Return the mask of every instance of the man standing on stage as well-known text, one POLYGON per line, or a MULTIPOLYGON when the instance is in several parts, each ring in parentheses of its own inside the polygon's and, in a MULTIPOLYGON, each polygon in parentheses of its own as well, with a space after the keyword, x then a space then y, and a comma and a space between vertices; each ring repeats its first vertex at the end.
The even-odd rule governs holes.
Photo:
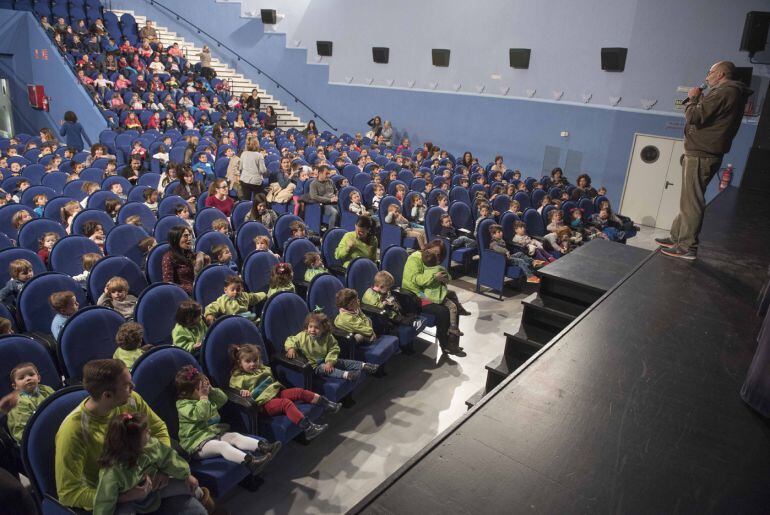
POLYGON ((701 229, 705 205, 705 191, 712 178, 720 168, 724 154, 729 152, 732 141, 740 126, 746 102, 752 91, 739 81, 733 80, 735 65, 728 61, 720 61, 711 66, 705 80, 710 89, 704 96, 700 87, 694 87, 689 90, 685 113, 684 146, 685 151, 682 163, 682 179, 680 203, 680 212, 673 222, 669 238, 655 238, 665 255, 692 261, 696 259, 699 233, 701 229))

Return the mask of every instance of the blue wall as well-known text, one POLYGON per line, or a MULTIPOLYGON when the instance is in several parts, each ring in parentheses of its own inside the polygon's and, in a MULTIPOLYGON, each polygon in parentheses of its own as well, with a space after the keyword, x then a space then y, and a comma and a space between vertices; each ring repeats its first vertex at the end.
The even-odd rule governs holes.
POLYGON ((106 127, 106 123, 86 92, 77 82, 71 71, 31 13, 0 9, 0 76, 9 79, 13 105, 15 131, 36 135, 41 127, 50 127, 57 133, 65 111, 71 110, 75 112, 92 142, 98 141, 98 133, 106 127), (49 113, 30 108, 27 94, 27 84, 41 84, 52 99, 49 113), (35 58, 35 51, 47 50, 48 59, 35 58))
MULTIPOLYGON (((306 50, 286 47, 285 35, 266 32, 258 19, 240 18, 240 4, 204 3, 200 9, 191 10, 185 0, 163 0, 163 4, 181 13, 278 79, 342 131, 352 132, 365 130, 365 121, 376 113, 393 122, 394 127, 417 141, 430 140, 456 154, 468 149, 485 162, 498 153, 503 155, 508 165, 534 176, 560 162, 572 178, 581 170, 589 171, 595 184, 606 186, 614 203, 619 202, 625 178, 634 132, 680 138, 682 118, 678 113, 653 111, 542 99, 507 98, 461 92, 420 91, 407 88, 330 84, 327 65, 309 64, 306 50), (556 163, 547 158, 555 149, 561 154, 556 163), (567 140, 560 137, 560 131, 570 131, 567 140)), ((196 43, 212 43, 193 29, 145 1, 112 0, 114 8, 134 9, 196 43)), ((305 120, 310 114, 297 106, 289 95, 273 86, 226 52, 213 45, 212 51, 264 87, 305 120)), ((738 181, 755 131, 754 125, 744 123, 726 160, 736 165, 738 181)), ((677 40, 689 40, 694 47, 711 38, 703 35, 709 27, 719 24, 719 19, 709 18, 692 27, 678 27, 677 40)), ((639 60, 646 47, 644 41, 664 37, 640 20, 638 26, 649 33, 629 34, 629 41, 638 41, 629 53, 639 60)), ((701 55, 694 65, 691 82, 698 82, 710 61, 701 55)), ((647 74, 667 84, 677 83, 679 76, 664 76, 653 66, 647 74)), ((634 19, 642 19, 650 13, 640 1, 633 12, 634 19)), ((651 54, 641 61, 662 60, 659 45, 651 45, 651 54)), ((451 23, 447 28, 449 36, 467 39, 468 32, 453 30, 451 23)), ((376 31, 379 26, 376 16, 369 16, 367 29, 376 31)), ((609 22, 597 14, 595 26, 600 29, 609 22)), ((345 18, 359 32, 364 22, 345 18)), ((470 21, 470 33, 487 29, 470 21)), ((650 0, 651 9, 661 6, 663 0, 650 0)), ((670 21, 665 27, 668 34, 673 28, 670 21)), ((728 48, 733 53, 736 42, 728 48)), ((666 16, 675 14, 666 9, 666 16)))

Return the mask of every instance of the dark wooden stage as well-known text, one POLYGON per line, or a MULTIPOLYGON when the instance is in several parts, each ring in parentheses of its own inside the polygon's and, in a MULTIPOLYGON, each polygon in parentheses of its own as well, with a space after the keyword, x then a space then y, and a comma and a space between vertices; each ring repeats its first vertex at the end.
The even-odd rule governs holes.
POLYGON ((760 320, 754 315, 754 303, 770 261, 770 202, 765 198, 731 188, 708 205, 698 259, 693 263, 667 257, 657 252, 648 256, 537 354, 480 401, 463 417, 353 509, 353 513, 583 513, 770 513, 770 425, 743 404, 738 394, 754 351, 760 320))

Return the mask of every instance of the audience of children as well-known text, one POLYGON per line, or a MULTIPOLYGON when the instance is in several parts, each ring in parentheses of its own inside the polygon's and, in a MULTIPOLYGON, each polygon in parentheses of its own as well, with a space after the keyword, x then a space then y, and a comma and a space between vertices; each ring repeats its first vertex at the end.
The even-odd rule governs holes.
POLYGON ((305 273, 303 278, 305 282, 311 282, 314 277, 321 274, 328 273, 327 269, 325 267, 320 253, 316 252, 307 252, 304 257, 305 273))
POLYGON ((494 252, 505 256, 508 264, 518 266, 527 277, 527 282, 536 284, 540 282, 539 277, 535 276, 533 270, 534 264, 534 260, 522 252, 510 252, 503 238, 503 230, 501 226, 493 223, 489 228, 491 239, 489 249, 494 252))
POLYGON ((55 313, 54 317, 51 324, 51 332, 55 340, 57 341, 62 328, 69 318, 77 312, 79 304, 74 293, 70 291, 60 291, 52 293, 49 297, 49 302, 55 313))
POLYGON ((193 300, 187 300, 180 303, 175 316, 175 324, 171 332, 173 346, 174 345, 194 354, 198 353, 206 334, 207 326, 203 316, 202 306, 193 300))
POLYGON ((106 284, 103 292, 97 300, 97 305, 107 307, 117 312, 127 319, 132 319, 134 315, 134 309, 138 301, 137 297, 129 293, 129 284, 123 277, 112 277, 106 284))
POLYGON ((0 302, 2 302, 11 308, 15 308, 19 294, 25 285, 34 275, 32 264, 27 259, 15 259, 9 265, 9 270, 10 278, 0 292, 0 302))
POLYGON ((267 293, 267 298, 271 298, 277 293, 286 291, 294 293, 295 289, 293 282, 293 269, 289 263, 278 263, 272 268, 269 280, 269 289, 267 293))
POLYGON ((113 355, 113 359, 117 359, 123 361, 128 368, 132 368, 137 359, 150 347, 143 345, 144 329, 141 324, 134 322, 126 322, 119 327, 115 337, 115 341, 117 347, 113 355))
MULTIPOLYGON (((255 310, 256 306, 266 299, 269 295, 262 292, 249 293, 244 291, 244 283, 242 278, 237 275, 229 275, 225 277, 224 286, 224 294, 211 303, 207 305, 204 312, 206 323, 211 324, 216 318, 226 315, 238 315, 254 321, 258 318, 255 310)), ((280 263, 276 268, 282 265, 280 263)))

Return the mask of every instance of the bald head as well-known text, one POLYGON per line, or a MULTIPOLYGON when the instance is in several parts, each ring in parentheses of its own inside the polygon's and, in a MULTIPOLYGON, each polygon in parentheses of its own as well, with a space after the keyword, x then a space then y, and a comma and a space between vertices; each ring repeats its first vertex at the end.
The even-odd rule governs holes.
POLYGON ((711 70, 719 73, 723 73, 726 78, 730 79, 734 76, 736 68, 733 62, 727 61, 719 61, 712 66, 711 70))

